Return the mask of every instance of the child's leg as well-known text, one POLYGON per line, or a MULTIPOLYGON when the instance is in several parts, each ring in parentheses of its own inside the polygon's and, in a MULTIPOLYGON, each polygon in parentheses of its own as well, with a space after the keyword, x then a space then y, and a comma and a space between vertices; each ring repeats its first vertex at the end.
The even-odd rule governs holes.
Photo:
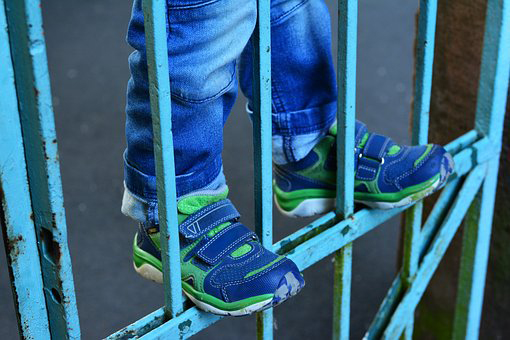
MULTIPOLYGON (((239 214, 227 198, 228 190, 222 172, 221 158, 223 127, 237 95, 236 60, 252 34, 256 18, 256 0, 167 0, 169 21, 168 34, 169 67, 172 95, 172 116, 177 182, 181 264, 184 293, 199 307, 204 310, 223 315, 244 315, 279 304, 298 292, 305 283, 295 263, 263 248, 252 231, 238 222, 239 214)), ((143 276, 158 282, 162 280, 151 118, 148 87, 143 18, 140 0, 135 0, 128 35, 128 43, 137 50, 129 57, 131 76, 128 86, 126 136, 128 145, 125 155, 125 191, 122 209, 125 214, 138 220, 140 224, 133 246, 135 270, 143 276)))
MULTIPOLYGON (((283 213, 292 216, 309 216, 330 211, 334 208, 336 189, 336 126, 331 126, 335 119, 336 109, 336 86, 330 47, 331 38, 329 13, 323 0, 272 0, 272 67, 273 133, 274 187, 277 206, 283 213)), ((453 170, 453 158, 439 145, 430 145, 410 147, 397 145, 390 138, 369 132, 359 120, 356 124, 355 157, 355 200, 375 208, 393 208, 411 203, 432 193, 443 185, 453 170)), ((246 95, 251 97, 251 49, 247 48, 243 53, 241 76, 241 85, 246 95)))
MULTIPOLYGON (((294 162, 305 157, 325 134, 336 119, 336 79, 331 52, 331 33, 329 12, 324 0, 271 0, 271 37, 273 124, 273 161, 277 164, 294 162)), ((251 100, 252 62, 252 47, 251 42, 243 52, 240 66, 240 84, 244 94, 251 100)))
MULTIPOLYGON (((236 3, 232 0, 224 1, 200 1, 170 0, 168 13, 170 25, 168 38, 171 87, 172 91, 172 116, 178 197, 197 190, 209 184, 219 175, 222 165, 221 155, 223 144, 223 125, 237 96, 237 87, 235 72, 236 60, 250 37, 255 24, 256 12, 254 1, 244 0, 236 3)), ((152 201, 156 199, 155 174, 147 69, 143 20, 141 1, 135 0, 127 38, 128 42, 135 50, 128 59, 132 77, 128 82, 126 131, 127 147, 125 155, 126 185, 129 191, 145 199, 152 201)))

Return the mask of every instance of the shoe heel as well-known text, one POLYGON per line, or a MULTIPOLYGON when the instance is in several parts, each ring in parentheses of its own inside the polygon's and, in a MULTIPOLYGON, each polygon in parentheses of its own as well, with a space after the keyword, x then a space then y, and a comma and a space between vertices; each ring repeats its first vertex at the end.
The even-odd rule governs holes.
POLYGON ((300 217, 311 217, 317 215, 322 215, 327 213, 333 210, 335 206, 335 199, 331 198, 321 198, 307 199, 300 203, 297 207, 290 211, 287 211, 281 208, 275 195, 274 199, 277 209, 283 214, 289 217, 295 218, 300 217))
POLYGON ((154 282, 162 284, 163 282, 163 278, 162 274, 158 269, 151 265, 147 263, 143 263, 142 265, 138 267, 135 262, 134 260, 133 262, 133 266, 135 270, 138 274, 144 278, 154 282))

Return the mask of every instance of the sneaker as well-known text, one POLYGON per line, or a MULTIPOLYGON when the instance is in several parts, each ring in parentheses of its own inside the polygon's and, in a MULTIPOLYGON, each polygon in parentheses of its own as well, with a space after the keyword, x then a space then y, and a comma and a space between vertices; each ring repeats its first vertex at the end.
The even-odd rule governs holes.
MULTIPOLYGON (((398 145, 386 136, 368 132, 366 126, 361 121, 356 121, 355 134, 355 166, 354 201, 372 208, 387 209, 408 205, 433 193, 443 186, 453 171, 454 165, 453 158, 443 147, 433 144, 414 146, 404 146, 398 145)), ((277 207, 283 214, 294 217, 307 217, 332 211, 335 205, 336 183, 336 123, 324 138, 300 161, 282 165, 274 165, 274 196, 277 207)))
MULTIPOLYGON (((205 311, 220 315, 243 316, 278 305, 300 291, 304 285, 304 280, 297 267, 291 260, 267 250, 259 243, 256 234, 238 221, 240 215, 227 197, 228 187, 222 193, 212 195, 190 196, 180 199, 177 205, 179 213, 180 252, 183 292, 196 306, 205 311)), ((160 250, 160 235, 158 226, 140 226, 134 240, 133 248, 134 268, 142 277, 162 283, 162 268, 160 250)))

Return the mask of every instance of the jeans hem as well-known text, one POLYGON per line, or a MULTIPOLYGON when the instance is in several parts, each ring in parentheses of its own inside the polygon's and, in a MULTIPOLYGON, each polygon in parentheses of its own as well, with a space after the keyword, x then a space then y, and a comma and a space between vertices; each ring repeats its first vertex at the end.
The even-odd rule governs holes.
POLYGON ((318 107, 304 109, 296 111, 272 113, 272 123, 273 135, 288 136, 292 136, 308 134, 319 132, 330 127, 336 119, 337 102, 331 102, 318 107))
MULTIPOLYGON (((130 192, 148 202, 157 202, 157 195, 156 176, 144 173, 130 164, 126 157, 126 151, 124 154, 124 174, 125 186, 130 192)), ((204 187, 218 176, 222 168, 222 161, 221 155, 211 163, 208 163, 208 167, 202 171, 196 171, 192 173, 179 176, 176 176, 176 184, 177 198, 204 187)))

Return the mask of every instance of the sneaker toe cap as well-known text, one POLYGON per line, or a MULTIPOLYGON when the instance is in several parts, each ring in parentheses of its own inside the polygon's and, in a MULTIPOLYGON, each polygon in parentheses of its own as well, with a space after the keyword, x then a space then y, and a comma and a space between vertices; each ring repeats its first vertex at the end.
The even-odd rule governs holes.
POLYGON ((453 157, 441 146, 435 144, 429 154, 422 160, 417 163, 413 170, 409 175, 402 178, 400 184, 403 188, 422 183, 438 175, 440 180, 440 184, 444 184, 453 171, 454 166, 453 161, 453 157))
POLYGON ((284 258, 260 272, 254 275, 239 281, 234 282, 230 282, 224 285, 223 292, 229 300, 234 301, 265 294, 273 294, 274 296, 270 304, 272 306, 279 304, 299 292, 305 284, 304 280, 295 263, 288 259, 284 258))

